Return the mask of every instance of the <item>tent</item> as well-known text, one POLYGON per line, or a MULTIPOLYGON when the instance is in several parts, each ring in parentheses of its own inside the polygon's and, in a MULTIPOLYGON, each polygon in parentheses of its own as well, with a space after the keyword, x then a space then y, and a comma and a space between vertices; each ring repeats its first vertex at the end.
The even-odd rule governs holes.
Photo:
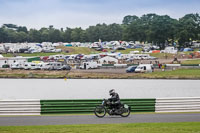
POLYGON ((114 64, 118 63, 118 59, 108 56, 104 57, 100 59, 99 58, 99 63, 102 64, 107 64, 114 63, 114 64))
POLYGON ((72 44, 65 44, 66 47, 72 47, 72 44))
POLYGON ((152 53, 160 53, 160 50, 153 50, 152 53))

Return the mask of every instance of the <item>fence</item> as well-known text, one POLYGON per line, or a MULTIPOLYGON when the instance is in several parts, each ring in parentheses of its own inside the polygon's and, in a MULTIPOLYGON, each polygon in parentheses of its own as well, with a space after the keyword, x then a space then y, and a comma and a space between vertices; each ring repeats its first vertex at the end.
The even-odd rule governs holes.
POLYGON ((158 98, 156 99, 155 112, 200 112, 200 97, 187 97, 183 98, 158 98))
MULTIPOLYGON (((101 104, 102 100, 98 99, 72 100, 40 100, 34 99, 32 100, 0 100, 0 115, 30 115, 51 114, 69 114, 80 113, 78 114, 85 113, 92 113, 94 109, 96 106, 101 104)), ((130 106, 131 108, 131 112, 155 112, 159 113, 166 112, 200 112, 200 97, 185 97, 181 98, 159 98, 153 99, 155 98, 149 99, 122 99, 121 102, 126 104, 130 106)))
POLYGON ((40 100, 0 100, 0 115, 40 115, 40 100))
MULTIPOLYGON (((41 114, 45 114, 60 113, 89 113, 93 112, 93 111, 96 106, 101 104, 102 100, 97 99, 95 100, 41 100, 41 114)), ((131 105, 132 112, 154 112, 155 110, 155 99, 122 99, 121 102, 129 105, 130 107, 131 105)))

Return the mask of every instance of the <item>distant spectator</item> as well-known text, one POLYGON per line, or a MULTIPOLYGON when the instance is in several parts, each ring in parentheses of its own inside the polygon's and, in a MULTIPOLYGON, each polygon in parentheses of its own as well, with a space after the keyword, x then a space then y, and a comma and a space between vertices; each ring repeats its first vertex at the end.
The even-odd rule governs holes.
POLYGON ((165 71, 165 65, 162 65, 162 71, 165 71))
POLYGON ((159 70, 161 68, 161 64, 158 64, 159 70))
POLYGON ((154 72, 154 66, 152 66, 152 72, 154 72))

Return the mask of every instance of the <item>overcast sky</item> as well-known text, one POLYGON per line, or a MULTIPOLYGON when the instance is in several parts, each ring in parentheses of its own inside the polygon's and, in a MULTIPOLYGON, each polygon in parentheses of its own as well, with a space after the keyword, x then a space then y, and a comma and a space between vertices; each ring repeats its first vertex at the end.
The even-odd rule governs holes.
POLYGON ((174 18, 178 18, 182 17, 186 14, 191 13, 200 13, 200 0, 0 0, 0 25, 8 23, 16 24, 20 26, 25 26, 29 28, 34 28, 39 29, 42 27, 47 27, 50 25, 54 25, 55 28, 68 27, 72 28, 77 27, 87 28, 92 25, 95 25, 99 23, 107 23, 105 24, 117 23, 121 24, 124 16, 129 15, 136 15, 140 17, 141 15, 151 13, 155 13, 161 15, 168 15, 174 18))

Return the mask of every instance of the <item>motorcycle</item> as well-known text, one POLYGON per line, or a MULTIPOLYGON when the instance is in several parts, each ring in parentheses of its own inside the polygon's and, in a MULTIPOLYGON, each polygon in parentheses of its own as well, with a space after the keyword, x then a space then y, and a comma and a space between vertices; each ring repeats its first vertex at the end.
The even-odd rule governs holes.
POLYGON ((102 104, 98 106, 96 106, 95 110, 94 108, 94 113, 97 117, 101 118, 105 116, 107 112, 110 115, 119 115, 123 117, 128 117, 130 114, 131 108, 126 104, 120 104, 118 108, 114 108, 112 103, 108 100, 107 99, 103 99, 102 104))

